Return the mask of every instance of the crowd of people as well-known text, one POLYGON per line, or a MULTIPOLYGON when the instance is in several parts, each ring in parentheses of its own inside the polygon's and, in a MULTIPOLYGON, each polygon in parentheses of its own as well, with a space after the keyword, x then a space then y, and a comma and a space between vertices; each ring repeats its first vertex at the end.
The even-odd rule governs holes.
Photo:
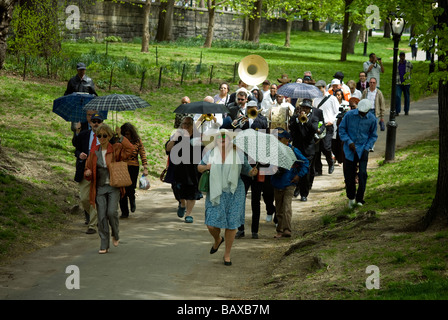
MULTIPOLYGON (((163 181, 170 184, 177 204, 177 216, 187 223, 193 223, 195 203, 205 197, 205 223, 214 241, 209 254, 217 252, 221 244, 225 242, 224 265, 231 265, 230 253, 234 239, 245 237, 246 198, 250 189, 252 218, 250 229, 253 240, 258 238, 262 198, 266 209, 266 221, 276 223, 275 238, 292 237, 292 201, 294 197, 307 202, 315 177, 323 175, 322 154, 328 167, 328 175, 332 174, 337 166, 343 166, 349 208, 364 204, 364 195, 367 179, 367 161, 377 139, 377 124, 384 131, 385 100, 379 86, 381 74, 384 70, 381 60, 372 53, 360 72, 358 81, 352 80, 344 83, 344 74, 338 70, 328 83, 321 79, 315 81, 310 70, 294 81, 317 87, 323 95, 313 99, 288 97, 278 93, 279 88, 292 80, 285 74, 272 83, 267 79, 257 86, 251 88, 240 79, 238 89, 232 92, 228 83, 220 83, 216 94, 204 97, 204 101, 216 104, 223 104, 228 112, 211 114, 177 114, 174 123, 175 131, 165 144, 167 158, 167 170, 163 177, 163 181), (237 133, 249 129, 274 135, 283 144, 292 150, 296 158, 293 166, 287 169, 251 161, 250 157, 235 146, 232 142, 237 133), (274 109, 287 116, 285 122, 276 123, 271 115, 274 109), (200 192, 199 185, 203 175, 208 177, 210 187, 207 192, 200 192)), ((145 150, 135 127, 128 122, 114 132, 103 121, 101 115, 94 111, 87 111, 86 125, 76 127, 73 140, 77 162, 75 180, 79 182, 81 202, 86 214, 87 233, 92 234, 98 229, 100 236, 100 253, 106 253, 109 249, 110 226, 113 244, 117 246, 119 241, 118 220, 118 205, 121 210, 121 218, 129 217, 128 202, 132 213, 136 208, 134 195, 139 171, 139 155, 147 176, 147 164, 145 150), (114 188, 109 185, 109 162, 122 160, 127 161, 133 185, 125 188, 114 188)), ((397 75, 397 86, 407 86, 406 80, 413 66, 400 55, 400 62, 397 75)), ((78 85, 77 90, 88 91, 93 82, 89 79, 80 90, 78 81, 70 80, 67 91, 72 83, 78 85)), ((409 113, 407 87, 399 92, 405 92, 405 114, 409 113)), ((190 97, 181 97, 181 104, 190 104, 190 97)))

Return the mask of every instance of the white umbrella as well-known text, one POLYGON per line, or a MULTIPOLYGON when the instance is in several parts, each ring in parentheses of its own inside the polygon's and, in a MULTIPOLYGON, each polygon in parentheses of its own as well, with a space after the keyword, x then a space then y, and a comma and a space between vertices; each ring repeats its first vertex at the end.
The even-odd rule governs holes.
POLYGON ((295 155, 294 151, 288 146, 279 141, 276 136, 251 129, 240 131, 233 142, 234 144, 256 162, 273 165, 287 169, 290 169, 295 162, 299 161, 295 155))

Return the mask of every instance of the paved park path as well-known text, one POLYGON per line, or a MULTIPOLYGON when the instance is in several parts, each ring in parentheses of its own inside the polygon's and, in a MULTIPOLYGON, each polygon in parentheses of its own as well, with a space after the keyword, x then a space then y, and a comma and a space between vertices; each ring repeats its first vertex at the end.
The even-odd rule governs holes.
MULTIPOLYGON (((176 205, 169 185, 163 184, 144 192, 139 191, 137 210, 128 220, 120 220, 120 245, 104 255, 98 254, 99 244, 99 235, 86 235, 83 220, 76 223, 63 241, 55 245, 37 251, 15 261, 9 265, 0 267, 0 299, 61 300, 68 299, 77 300, 118 299, 203 300, 240 298, 242 290, 250 289, 252 280, 265 276, 264 271, 270 262, 265 250, 273 250, 275 225, 265 221, 265 213, 263 204, 260 225, 260 239, 255 240, 246 234, 245 238, 235 240, 232 252, 232 267, 225 267, 222 262, 223 248, 214 255, 208 254, 213 241, 204 224, 204 200, 198 201, 193 213, 195 223, 187 224, 176 216, 176 205), (67 289, 66 282, 72 272, 69 266, 75 266, 79 271, 80 289, 67 289)), ((410 115, 397 117, 397 148, 428 136, 438 129, 437 96, 412 103, 410 115)), ((311 219, 319 209, 319 204, 329 193, 340 194, 344 190, 342 167, 337 167, 332 175, 326 174, 326 164, 324 160, 324 174, 316 178, 308 202, 302 203, 297 198, 293 200, 294 219, 311 219)), ((386 133, 379 131, 379 138, 375 146, 375 152, 370 154, 370 164, 384 158, 386 133)), ((250 231, 250 201, 247 201, 246 220, 250 231)))

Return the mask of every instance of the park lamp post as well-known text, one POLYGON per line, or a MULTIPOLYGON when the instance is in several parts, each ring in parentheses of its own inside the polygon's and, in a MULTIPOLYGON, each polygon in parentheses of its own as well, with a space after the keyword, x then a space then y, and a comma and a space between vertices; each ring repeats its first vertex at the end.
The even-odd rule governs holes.
POLYGON ((393 54, 393 61, 392 84, 391 97, 389 122, 387 124, 387 128, 385 161, 390 161, 394 160, 395 156, 396 138, 397 124, 395 120, 396 112, 396 83, 397 71, 399 43, 405 26, 405 22, 403 18, 401 18, 394 14, 390 18, 390 23, 393 36, 394 45, 393 54))

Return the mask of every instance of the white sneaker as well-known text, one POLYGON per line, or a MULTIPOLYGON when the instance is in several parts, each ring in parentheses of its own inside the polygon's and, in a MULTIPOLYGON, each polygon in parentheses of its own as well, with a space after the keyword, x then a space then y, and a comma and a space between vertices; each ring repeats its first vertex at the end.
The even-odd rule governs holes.
POLYGON ((360 202, 356 202, 356 205, 361 207, 364 205, 360 202))
POLYGON ((272 215, 266 215, 266 222, 271 222, 272 220, 272 215))
POLYGON ((352 209, 356 206, 356 203, 355 199, 349 199, 348 206, 351 210, 352 209))

